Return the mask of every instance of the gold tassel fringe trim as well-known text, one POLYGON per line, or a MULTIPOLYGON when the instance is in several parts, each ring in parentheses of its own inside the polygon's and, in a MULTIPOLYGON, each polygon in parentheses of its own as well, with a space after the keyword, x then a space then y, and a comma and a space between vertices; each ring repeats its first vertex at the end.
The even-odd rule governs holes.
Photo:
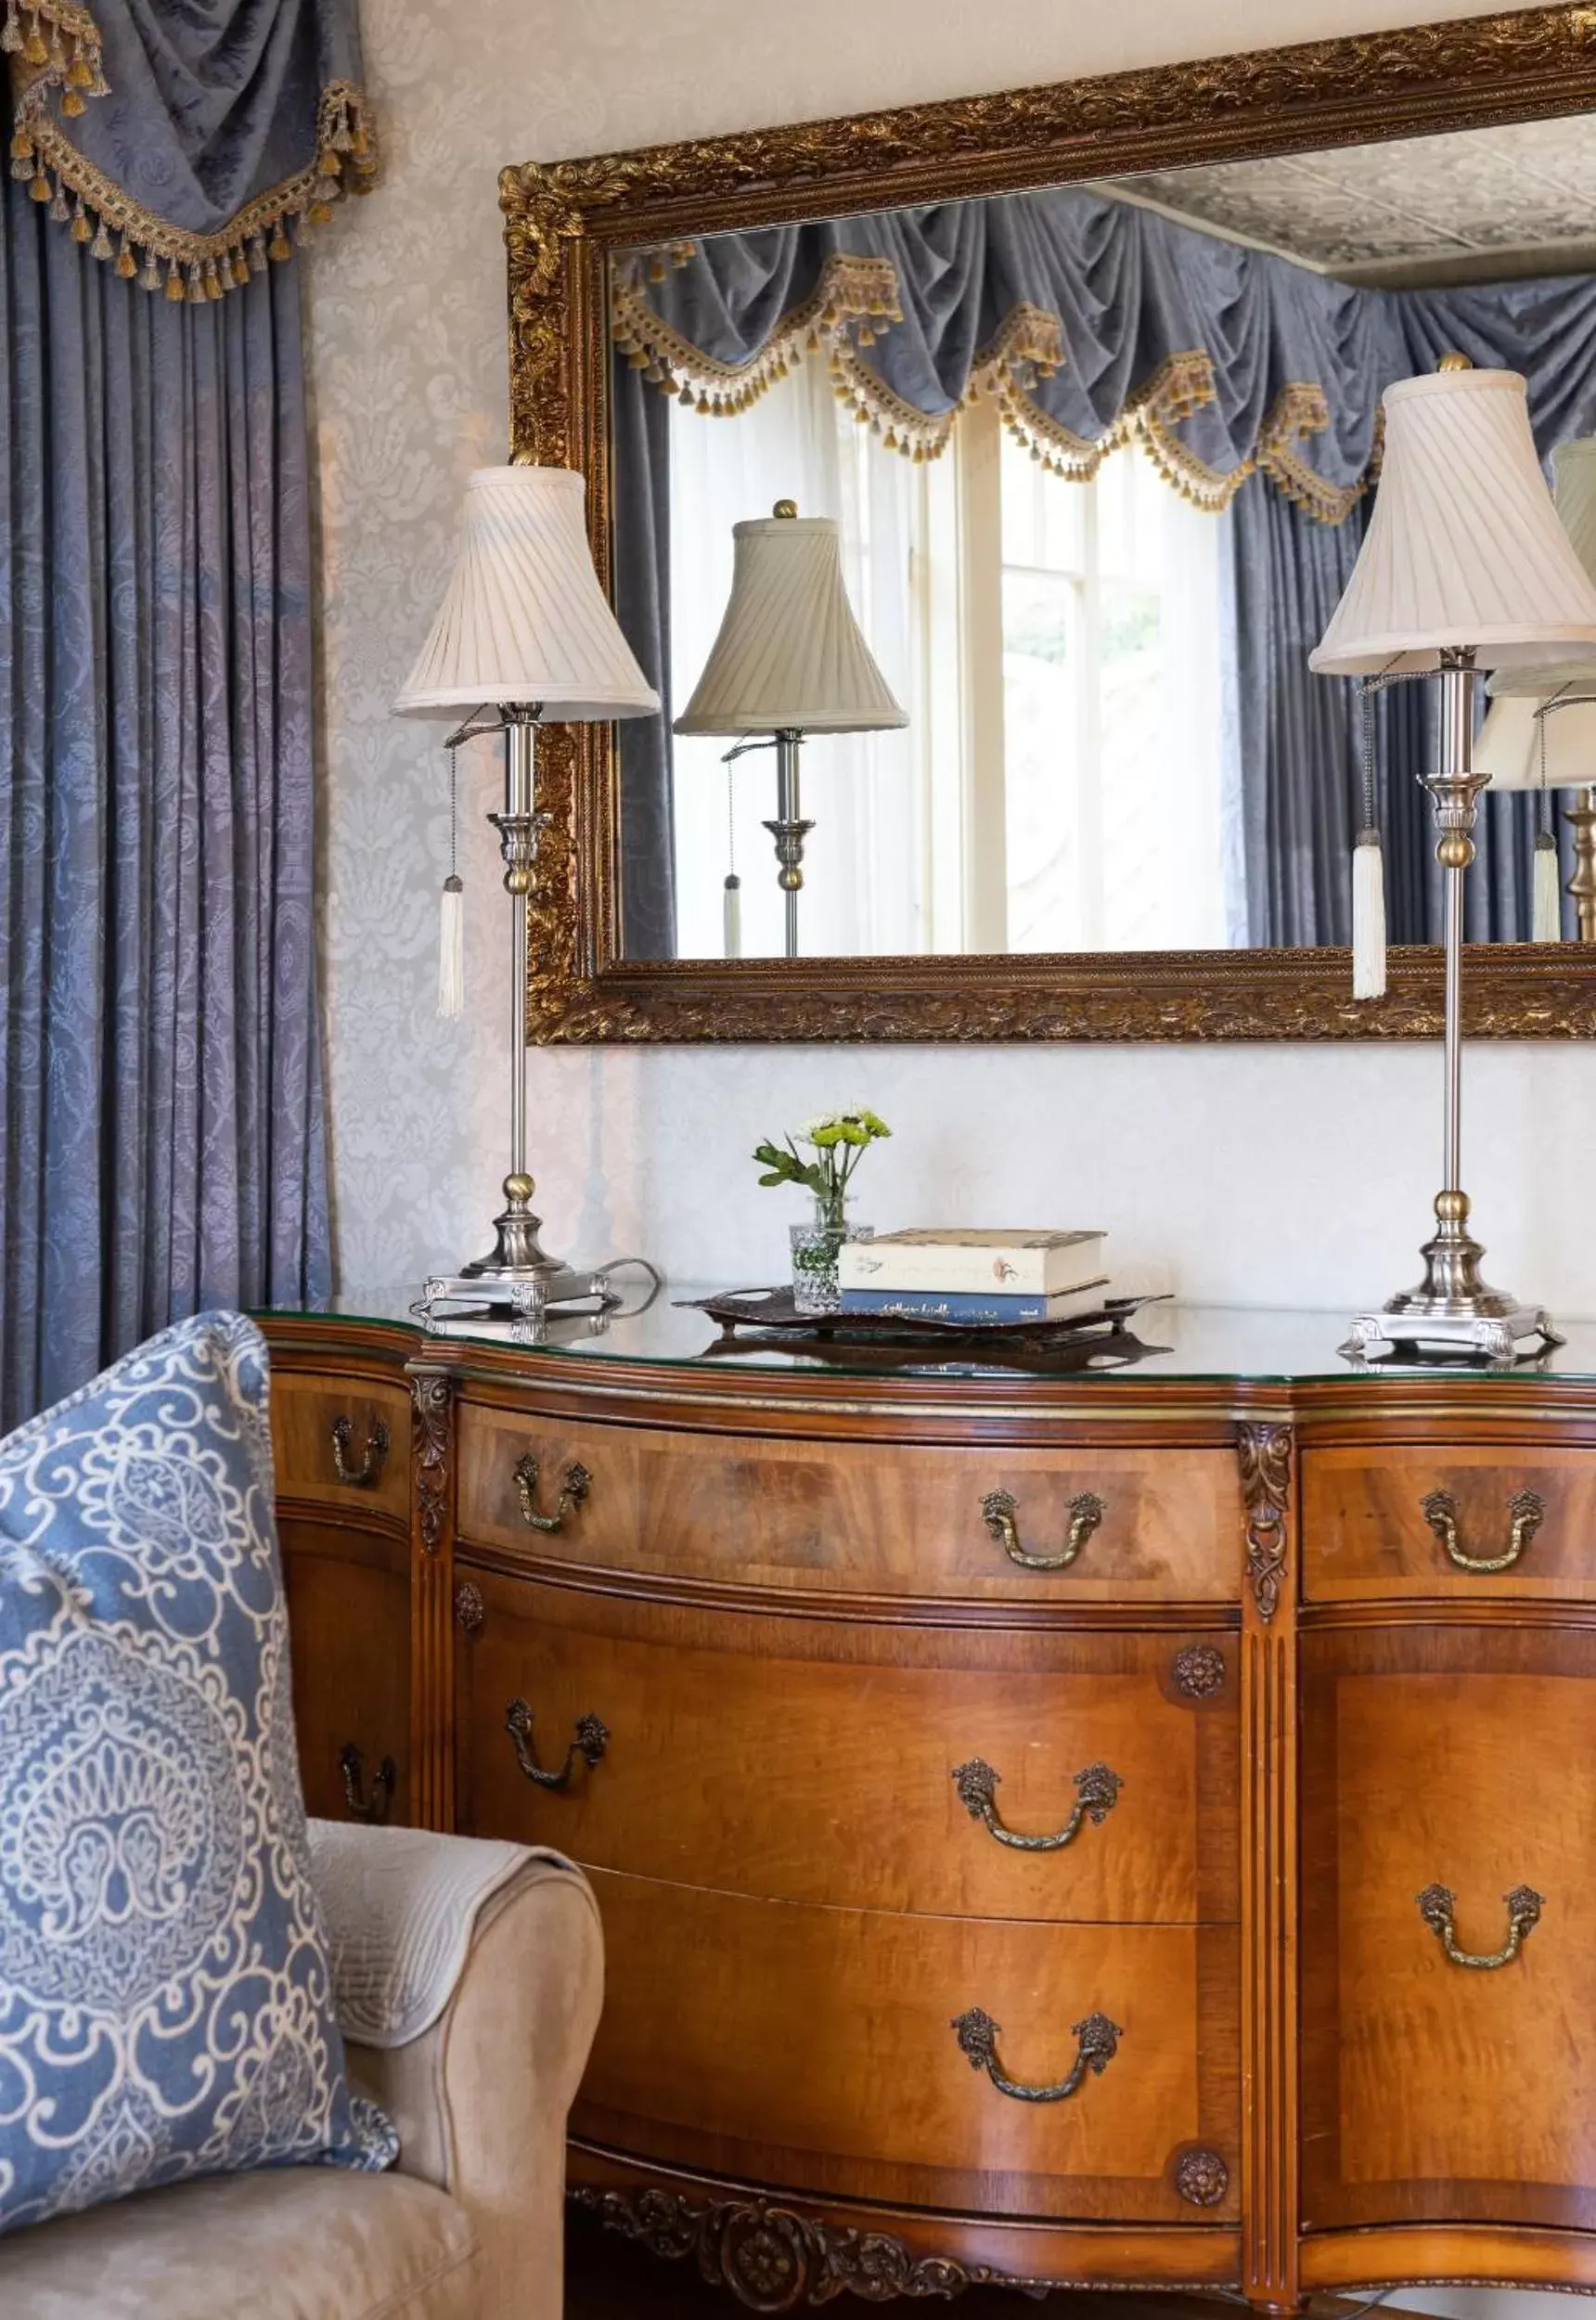
MULTIPOLYGON (((1014 307, 991 342, 977 352, 961 403, 941 415, 925 414, 900 398, 863 357, 880 331, 903 316, 892 263, 838 252, 829 259, 815 293, 789 315, 752 363, 727 366, 696 349, 652 311, 637 287, 618 282, 612 300, 614 345, 663 390, 705 415, 734 416, 763 397, 807 351, 826 350, 837 396, 891 448, 919 462, 944 454, 962 407, 994 398, 1008 429, 1049 471, 1074 481, 1091 481, 1113 451, 1139 443, 1165 480, 1193 505, 1216 514, 1228 507, 1249 476, 1259 471, 1315 521, 1339 526, 1378 479, 1384 440, 1379 418, 1366 471, 1347 486, 1331 483, 1302 458, 1295 445, 1329 425, 1329 405, 1321 385, 1290 381, 1276 394, 1250 454, 1228 472, 1207 465, 1173 430, 1217 395, 1213 360, 1202 348, 1175 353, 1129 395, 1114 421, 1097 438, 1081 437, 1049 416, 1033 397, 1036 381, 1055 374, 1066 358, 1061 317, 1028 302, 1014 307)), ((647 255, 650 279, 663 279, 668 261, 680 265, 694 254, 694 245, 683 242, 647 255)))
MULTIPOLYGON (((101 261, 114 261, 115 273, 174 303, 218 301, 264 270, 269 261, 285 261, 309 228, 327 223, 341 195, 370 191, 380 162, 362 90, 351 82, 333 83, 322 91, 317 110, 317 155, 312 163, 248 203, 215 234, 198 234, 169 224, 135 201, 82 154, 45 108, 52 84, 46 72, 30 81, 18 105, 10 149, 11 175, 29 182, 31 195, 101 261)), ((31 14, 30 0, 14 0, 24 19, 31 14)))
POLYGON ((97 27, 88 8, 71 0, 5 0, 4 22, 0 26, 0 53, 9 56, 30 84, 59 91, 60 112, 69 119, 83 114, 87 98, 109 94, 101 65, 101 44, 97 27))
MULTIPOLYGON (((805 352, 846 343, 871 346, 880 333, 902 319, 895 271, 889 261, 834 251, 827 260, 813 292, 783 318, 777 330, 752 361, 740 367, 723 364, 699 351, 651 310, 637 289, 618 279, 611 302, 615 347, 654 384, 707 415, 732 416, 747 408, 787 375, 805 352)), ((676 264, 694 253, 692 244, 673 246, 670 254, 676 264)), ((650 273, 662 279, 657 254, 650 253, 650 273)))

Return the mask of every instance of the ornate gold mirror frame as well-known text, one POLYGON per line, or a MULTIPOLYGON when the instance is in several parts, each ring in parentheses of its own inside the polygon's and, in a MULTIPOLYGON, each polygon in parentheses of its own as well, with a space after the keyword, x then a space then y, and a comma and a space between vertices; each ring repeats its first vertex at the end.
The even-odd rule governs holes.
MULTIPOLYGON (((627 244, 1136 172, 1596 110, 1596 7, 1561 6, 1420 27, 591 159, 507 167, 499 181, 508 253, 512 457, 585 472, 594 557, 607 584, 611 553, 607 290, 611 251, 627 244)), ((552 726, 540 751, 540 803, 553 812, 537 867, 528 966, 534 1038, 570 1041, 1326 1038, 1435 1037, 1442 1024, 1439 949, 1395 949, 1385 999, 1354 1003, 1347 952, 1334 949, 632 962, 620 956, 619 799, 613 728, 552 726)), ((1577 1037, 1596 1033, 1596 959, 1568 946, 1474 946, 1467 956, 1467 1030, 1477 1037, 1577 1037)))

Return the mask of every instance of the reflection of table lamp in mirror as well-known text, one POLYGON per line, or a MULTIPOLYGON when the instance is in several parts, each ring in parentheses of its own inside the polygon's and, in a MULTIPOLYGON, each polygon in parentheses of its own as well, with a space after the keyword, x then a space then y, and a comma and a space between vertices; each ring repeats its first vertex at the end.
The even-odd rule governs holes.
MULTIPOLYGON (((1474 762, 1495 789, 1539 792, 1544 818, 1537 832, 1533 940, 1562 940, 1558 854, 1551 810, 1551 793, 1561 789, 1581 793, 1564 815, 1575 833, 1575 869, 1566 889, 1576 902, 1579 940, 1596 943, 1596 656, 1540 667, 1502 669, 1490 682, 1490 709, 1475 744, 1474 762)), ((1596 437, 1562 445, 1553 454, 1556 509, 1588 573, 1596 580, 1596 437)))
POLYGON ((769 735, 770 741, 744 741, 727 756, 770 745, 777 749, 778 816, 765 825, 772 832, 785 902, 785 953, 798 956, 798 896, 802 887, 804 844, 814 823, 801 818, 799 750, 805 734, 835 734, 901 728, 909 721, 884 681, 853 614, 843 577, 838 525, 829 518, 800 519, 794 502, 782 499, 770 518, 736 522, 732 588, 718 634, 692 697, 673 728, 678 735, 769 735))
POLYGON ((541 1247, 526 1152, 527 960, 528 902, 541 830, 549 818, 535 806, 535 732, 540 720, 591 721, 650 715, 660 707, 621 632, 597 579, 583 523, 584 479, 570 470, 514 465, 476 470, 468 482, 464 542, 435 623, 395 705, 401 714, 454 718, 468 711, 447 746, 480 733, 503 730, 506 769, 504 811, 489 818, 498 831, 511 907, 511 1001, 510 1162, 492 1252, 435 1286, 441 1295, 459 1295, 461 1282, 488 1303, 519 1304, 536 1283, 547 1300, 593 1294, 592 1279, 548 1257, 541 1247))
POLYGON ((1525 380, 1517 373, 1470 369, 1461 357, 1446 357, 1439 374, 1402 380, 1386 390, 1384 461, 1370 523, 1350 583, 1309 665, 1323 674, 1438 673, 1441 679, 1440 767, 1422 779, 1433 801, 1444 881, 1445 998, 1444 1178, 1421 1284, 1355 1321, 1347 1351, 1402 1346, 1448 1347, 1511 1359, 1519 1341, 1551 1335, 1545 1312, 1485 1285, 1478 1271, 1483 1250, 1468 1232, 1469 1203, 1460 1180, 1462 883, 1475 851, 1471 834, 1487 777, 1473 765, 1474 672, 1596 655, 1596 589, 1560 522, 1540 470, 1527 420, 1525 380))

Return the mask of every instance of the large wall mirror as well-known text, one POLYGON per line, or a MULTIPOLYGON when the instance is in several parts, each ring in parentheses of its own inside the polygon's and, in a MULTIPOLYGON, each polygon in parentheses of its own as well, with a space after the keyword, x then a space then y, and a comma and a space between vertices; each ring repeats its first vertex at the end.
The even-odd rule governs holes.
MULTIPOLYGON (((1440 887, 1423 774, 1435 754, 1434 685, 1396 684, 1371 697, 1306 665, 1356 561, 1379 476, 1383 389, 1450 355, 1524 373, 1539 451, 1596 436, 1596 33, 1587 10, 1557 8, 596 161, 507 171, 515 456, 578 465, 589 476, 594 549, 630 640, 666 704, 661 718, 547 736, 544 800, 557 817, 540 869, 531 973, 540 1030, 559 1038, 1413 1036, 1438 1021, 1440 887), (1354 843, 1371 819, 1383 831, 1393 966, 1385 999, 1354 1002, 1348 963, 1354 843), (804 735, 775 745, 777 697, 804 735)), ((1596 1023, 1596 764, 1590 780, 1488 795, 1469 901, 1471 1028, 1510 1035, 1584 1035, 1596 1023), (1557 843, 1562 940, 1532 940, 1535 848, 1557 843)))

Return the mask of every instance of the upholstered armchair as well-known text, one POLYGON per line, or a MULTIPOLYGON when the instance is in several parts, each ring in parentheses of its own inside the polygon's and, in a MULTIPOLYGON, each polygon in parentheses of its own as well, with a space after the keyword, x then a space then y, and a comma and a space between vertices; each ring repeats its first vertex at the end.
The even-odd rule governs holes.
POLYGON ((379 2175, 309 2164, 200 2179, 122 2199, 0 2238, 0 2310, 12 2320, 559 2320, 562 2298, 563 2150, 566 2120, 598 2017, 603 1953, 594 1897, 577 1871, 523 1848, 411 1832, 312 1823, 315 1879, 327 1925, 352 2082, 380 2104, 399 2131, 397 2169, 379 2175))

